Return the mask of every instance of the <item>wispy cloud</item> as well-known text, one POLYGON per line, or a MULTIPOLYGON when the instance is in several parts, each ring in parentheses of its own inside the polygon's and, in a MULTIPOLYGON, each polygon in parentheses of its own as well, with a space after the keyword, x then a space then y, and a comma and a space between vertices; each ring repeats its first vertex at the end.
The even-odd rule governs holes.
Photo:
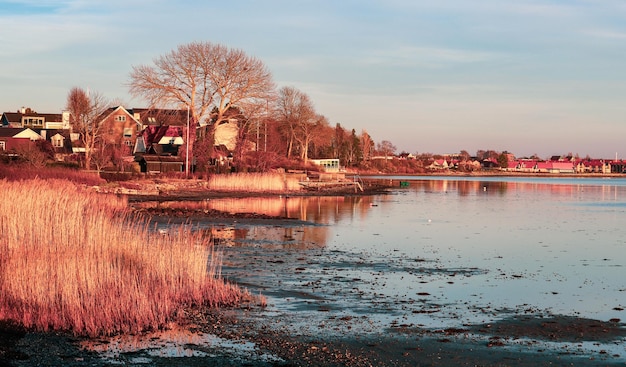
POLYGON ((622 40, 626 39, 626 31, 622 32, 623 31, 617 31, 606 29, 589 29, 591 30, 586 30, 581 33, 595 37, 604 39, 617 40, 622 40))
POLYGON ((406 45, 393 48, 384 48, 378 50, 372 55, 363 59, 363 63, 374 65, 383 65, 387 67, 398 66, 418 66, 434 68, 441 68, 453 64, 460 64, 481 62, 495 59, 502 56, 497 53, 470 49, 458 49, 442 47, 425 47, 406 45))

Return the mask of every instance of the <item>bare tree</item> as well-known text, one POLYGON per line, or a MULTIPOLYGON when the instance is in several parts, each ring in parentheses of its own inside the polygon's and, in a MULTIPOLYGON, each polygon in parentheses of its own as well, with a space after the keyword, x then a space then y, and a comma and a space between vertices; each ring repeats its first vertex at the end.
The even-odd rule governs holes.
POLYGON ((293 87, 284 87, 279 90, 276 113, 279 120, 289 133, 289 140, 287 152, 287 158, 291 158, 295 143, 297 143, 300 152, 300 156, 305 162, 308 158, 308 147, 314 136, 313 134, 318 130, 317 126, 324 123, 328 124, 324 117, 316 114, 314 107, 308 95, 293 87))
POLYGON ((70 122, 73 132, 78 133, 81 141, 85 150, 85 155, 84 168, 90 169, 92 157, 102 133, 102 127, 98 118, 110 105, 103 95, 97 92, 90 92, 78 87, 74 87, 69 91, 67 99, 67 109, 70 113, 70 122))
POLYGON ((18 145, 15 150, 15 153, 33 168, 42 168, 46 165, 47 161, 51 158, 49 153, 44 150, 49 150, 45 146, 46 141, 44 139, 43 141, 31 142, 24 144, 18 145))
POLYGON ((374 150, 374 143, 371 137, 367 132, 366 130, 362 130, 360 137, 360 141, 363 155, 363 160, 367 161, 371 159, 373 148, 374 150))
MULTIPOLYGON (((228 48, 222 45, 205 42, 195 42, 178 46, 178 48, 165 55, 155 58, 153 66, 144 65, 134 66, 131 73, 130 91, 133 96, 143 97, 154 107, 179 107, 189 108, 192 121, 203 124, 211 121, 213 128, 229 117, 227 113, 233 106, 245 111, 256 109, 250 106, 265 105, 275 89, 270 72, 260 60, 246 55, 242 50, 228 48)), ((212 139, 208 139, 210 144, 214 144, 212 139)))
POLYGON ((377 148, 378 152, 386 157, 394 155, 397 149, 395 145, 393 145, 390 141, 386 140, 382 140, 377 146, 377 148))
POLYGON ((300 127, 299 131, 297 131, 296 138, 301 148, 301 153, 300 157, 306 162, 309 157, 309 153, 313 153, 316 158, 326 158, 325 148, 327 148, 332 140, 335 131, 330 125, 326 116, 318 114, 312 124, 306 124, 300 127))

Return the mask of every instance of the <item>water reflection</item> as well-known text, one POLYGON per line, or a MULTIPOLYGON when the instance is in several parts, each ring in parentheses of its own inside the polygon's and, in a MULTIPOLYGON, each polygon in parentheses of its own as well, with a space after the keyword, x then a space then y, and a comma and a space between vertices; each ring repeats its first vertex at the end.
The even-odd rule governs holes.
POLYGON ((602 200, 617 200, 620 193, 626 192, 625 180, 617 179, 607 180, 597 179, 593 180, 585 179, 540 179, 524 181, 509 178, 503 179, 466 179, 462 178, 442 179, 415 179, 407 178, 403 180, 391 180, 391 184, 404 182, 403 189, 411 191, 429 193, 456 193, 460 196, 485 195, 498 195, 502 196, 518 192, 533 192, 551 194, 560 196, 579 197, 583 195, 595 194, 601 196, 602 200))
POLYGON ((361 217, 366 215, 372 201, 372 197, 343 196, 319 197, 272 197, 250 198, 229 198, 208 200, 203 202, 206 208, 231 213, 254 213, 313 222, 319 224, 331 224, 350 217, 361 217))
POLYGON ((179 210, 183 213, 206 214, 206 218, 197 220, 198 224, 221 246, 249 246, 253 240, 255 246, 269 248, 317 248, 326 246, 330 233, 330 225, 343 221, 359 221, 366 218, 371 208, 375 205, 371 196, 350 196, 294 197, 275 196, 271 197, 222 198, 193 201, 140 202, 134 204, 135 208, 179 210), (243 215, 250 214, 268 216, 276 219, 274 221, 249 223, 243 219, 236 219, 216 221, 211 215, 212 211, 243 215), (286 220, 279 222, 280 218, 286 220))

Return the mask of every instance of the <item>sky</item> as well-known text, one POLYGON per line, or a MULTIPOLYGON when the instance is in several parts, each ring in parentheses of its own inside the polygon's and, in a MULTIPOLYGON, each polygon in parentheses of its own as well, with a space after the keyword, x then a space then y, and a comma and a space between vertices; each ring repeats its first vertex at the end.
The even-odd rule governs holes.
POLYGON ((520 157, 536 154, 543 158, 570 153, 597 158, 626 158, 626 1, 620 0, 253 0, 216 1, 212 0, 0 0, 0 109, 4 112, 29 107, 41 113, 59 113, 64 109, 68 91, 75 86, 96 91, 109 99, 122 101, 126 107, 147 107, 146 101, 131 97, 128 87, 132 66, 153 65, 153 60, 189 42, 209 42, 240 50, 261 60, 268 67, 278 88, 290 85, 309 95, 318 113, 349 130, 367 131, 377 143, 388 139, 399 152, 443 154, 484 150, 508 151, 520 157))

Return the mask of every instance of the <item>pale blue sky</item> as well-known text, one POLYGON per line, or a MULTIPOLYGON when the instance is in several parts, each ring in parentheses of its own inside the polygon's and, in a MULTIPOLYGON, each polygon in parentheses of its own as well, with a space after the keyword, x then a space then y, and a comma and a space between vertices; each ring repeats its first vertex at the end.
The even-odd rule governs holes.
POLYGON ((241 49, 265 62, 279 87, 292 85, 311 96, 318 112, 327 116, 333 125, 340 122, 346 129, 367 130, 376 142, 389 139, 400 151, 450 153, 466 150, 473 155, 478 149, 507 150, 519 156, 537 154, 542 157, 570 152, 597 157, 626 157, 626 0, 428 0, 318 0, 314 1, 250 0, 213 1, 117 0, 10 1, 0 0, 0 110, 13 112, 26 105, 40 112, 58 113, 63 109, 68 91, 74 86, 97 90, 109 98, 123 100, 129 107, 145 107, 145 101, 132 99, 127 90, 132 65, 147 64, 181 44, 196 41, 207 41, 241 49))

